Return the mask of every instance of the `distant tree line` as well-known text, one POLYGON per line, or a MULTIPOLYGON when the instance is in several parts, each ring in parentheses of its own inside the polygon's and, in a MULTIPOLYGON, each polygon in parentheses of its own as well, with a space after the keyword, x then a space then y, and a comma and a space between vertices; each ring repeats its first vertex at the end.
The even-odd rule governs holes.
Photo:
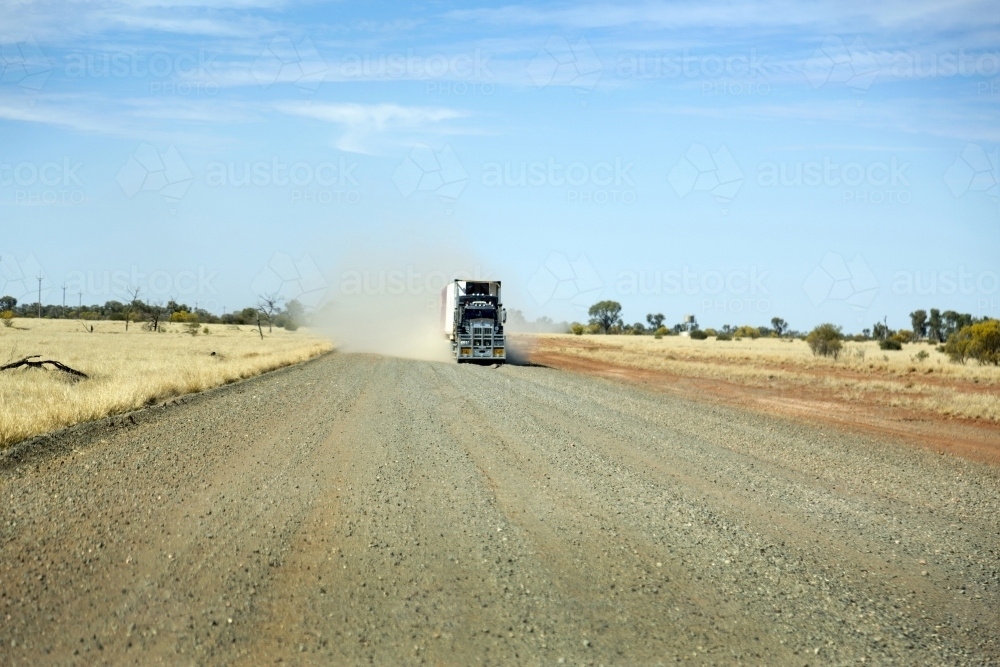
POLYGON ((568 326, 573 334, 652 335, 657 338, 673 335, 686 335, 693 339, 703 340, 712 337, 719 341, 747 338, 754 339, 763 337, 804 339, 816 355, 838 358, 844 341, 877 341, 882 350, 901 350, 904 344, 922 342, 935 345, 954 362, 961 364, 972 358, 983 364, 1000 365, 1000 321, 986 317, 977 318, 970 314, 938 309, 917 310, 910 314, 911 329, 894 330, 889 327, 886 318, 857 334, 845 334, 839 326, 828 323, 820 324, 807 334, 792 330, 784 319, 773 316, 769 326, 733 325, 725 324, 718 330, 711 328, 701 330, 694 316, 686 316, 685 321, 666 327, 663 313, 648 313, 645 322, 624 323, 621 304, 612 300, 603 300, 590 307, 588 324, 573 322, 568 326))
POLYGON ((658 338, 665 336, 687 335, 695 339, 705 339, 709 337, 715 337, 720 340, 731 340, 735 338, 786 337, 799 335, 799 333, 791 330, 787 322, 779 317, 772 318, 769 326, 753 326, 747 325, 737 326, 725 324, 718 330, 710 328, 702 330, 694 316, 687 316, 684 321, 667 327, 665 314, 659 313, 648 313, 645 318, 645 322, 625 323, 622 314, 622 304, 612 300, 603 300, 591 306, 588 311, 589 319, 587 324, 574 322, 569 325, 570 331, 576 335, 591 334, 626 335, 651 335, 658 338))
POLYGON ((259 304, 217 316, 205 309, 172 300, 166 302, 142 300, 140 290, 131 290, 125 300, 109 300, 104 303, 71 307, 56 305, 40 305, 36 302, 19 304, 16 298, 9 296, 0 296, 0 319, 9 326, 14 318, 37 318, 40 314, 42 319, 66 319, 120 321, 128 331, 129 325, 141 325, 147 330, 158 331, 163 324, 170 322, 190 325, 207 324, 249 325, 270 328, 276 327, 294 330, 306 323, 307 317, 304 306, 295 299, 286 302, 274 295, 261 296, 259 304))

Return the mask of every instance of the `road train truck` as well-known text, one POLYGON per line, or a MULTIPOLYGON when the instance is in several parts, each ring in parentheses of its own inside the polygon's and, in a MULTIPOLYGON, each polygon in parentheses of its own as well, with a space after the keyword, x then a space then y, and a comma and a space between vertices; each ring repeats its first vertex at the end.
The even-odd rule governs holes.
POLYGON ((441 296, 441 323, 444 335, 451 341, 453 353, 458 362, 495 363, 506 363, 507 354, 504 327, 506 312, 502 306, 500 281, 455 280, 443 288, 441 296))

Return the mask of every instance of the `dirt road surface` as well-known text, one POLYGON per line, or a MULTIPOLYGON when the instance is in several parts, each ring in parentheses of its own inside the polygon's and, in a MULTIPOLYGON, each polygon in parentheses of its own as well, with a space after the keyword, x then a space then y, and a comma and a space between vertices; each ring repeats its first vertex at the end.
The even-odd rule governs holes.
POLYGON ((860 435, 547 368, 461 366, 364 355, 332 354, 306 364, 128 416, 81 426, 16 447, 0 459, 0 665, 196 664, 658 665, 680 661, 709 664, 995 664, 1000 660, 1000 475, 996 468, 877 436, 860 435))

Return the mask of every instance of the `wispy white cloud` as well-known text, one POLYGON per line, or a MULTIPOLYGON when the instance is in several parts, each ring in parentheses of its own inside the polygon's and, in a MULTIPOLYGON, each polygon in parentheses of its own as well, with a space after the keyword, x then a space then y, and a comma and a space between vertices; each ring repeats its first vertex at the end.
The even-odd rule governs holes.
POLYGON ((317 103, 283 103, 276 105, 276 109, 286 114, 313 119, 341 126, 344 132, 335 142, 336 147, 344 151, 362 153, 373 153, 377 150, 372 140, 389 133, 440 132, 442 123, 467 117, 468 113, 455 109, 443 107, 403 106, 395 104, 317 103))
POLYGON ((27 34, 49 45, 76 45, 102 35, 163 34, 199 38, 246 38, 280 30, 286 26, 263 16, 263 10, 273 8, 273 2, 244 2, 197 4, 129 3, 106 1, 90 3, 63 2, 55 9, 49 4, 24 3, 4 4, 4 33, 17 39, 27 34), (262 10, 255 14, 252 9, 262 10))
POLYGON ((49 94, 27 105, 23 96, 0 96, 0 121, 20 122, 47 126, 86 136, 100 136, 153 141, 169 141, 195 146, 232 146, 237 140, 213 131, 215 127, 258 120, 263 116, 242 105, 219 101, 201 102, 179 99, 132 99, 116 100, 112 103, 100 96, 58 95, 49 94))
POLYGON ((495 25, 520 25, 590 29, 639 26, 645 29, 680 28, 696 28, 715 29, 732 26, 751 27, 825 26, 828 31, 863 23, 869 26, 892 27, 920 25, 932 26, 939 30, 948 27, 980 25, 995 15, 995 5, 987 0, 961 0, 945 5, 932 0, 871 3, 860 1, 825 4, 805 3, 783 0, 734 3, 723 0, 678 2, 646 2, 630 4, 601 2, 548 5, 510 5, 493 8, 480 8, 447 12, 444 16, 458 20, 472 20, 495 25))
POLYGON ((736 122, 815 123, 819 126, 863 127, 905 133, 918 136, 936 136, 967 141, 1000 142, 1000 129, 995 122, 995 116, 988 105, 971 105, 958 109, 949 101, 918 98, 883 100, 868 100, 861 106, 849 99, 838 101, 817 98, 812 100, 798 99, 794 101, 759 104, 736 104, 725 106, 651 104, 630 111, 663 115, 690 116, 706 119, 716 119, 729 123, 736 122))

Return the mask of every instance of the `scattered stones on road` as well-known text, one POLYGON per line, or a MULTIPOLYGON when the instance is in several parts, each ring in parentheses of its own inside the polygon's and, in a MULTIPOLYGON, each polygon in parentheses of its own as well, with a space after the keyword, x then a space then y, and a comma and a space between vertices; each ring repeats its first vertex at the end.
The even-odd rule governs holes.
POLYGON ((724 664, 888 663, 987 664, 999 661, 1000 475, 996 469, 866 435, 851 434, 538 367, 485 368, 336 353, 308 363, 136 414, 135 423, 119 419, 76 427, 0 454, 0 495, 8 508, 0 527, 0 664, 265 664, 538 664, 639 665, 683 661, 724 664))

